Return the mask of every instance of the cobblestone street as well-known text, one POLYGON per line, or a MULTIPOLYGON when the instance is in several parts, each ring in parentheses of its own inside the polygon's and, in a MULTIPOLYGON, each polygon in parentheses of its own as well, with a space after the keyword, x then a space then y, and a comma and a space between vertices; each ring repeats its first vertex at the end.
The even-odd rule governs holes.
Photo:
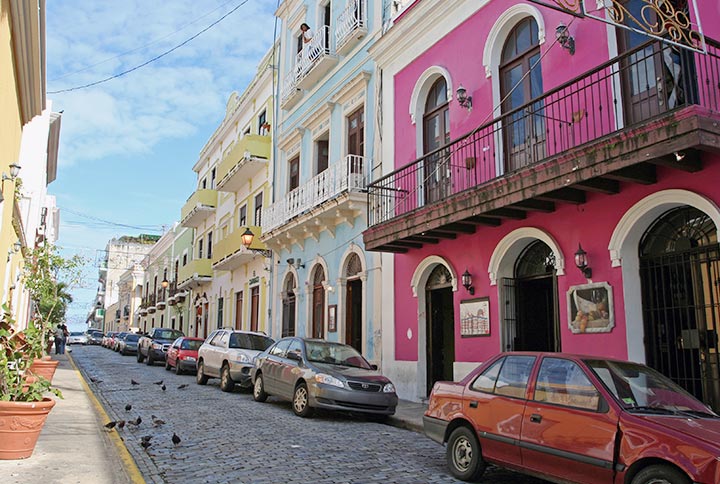
MULTIPOLYGON (((72 357, 112 419, 132 420, 142 417, 140 426, 125 425, 119 432, 147 482, 158 483, 298 483, 337 484, 346 483, 381 484, 456 483, 445 466, 445 449, 421 434, 351 416, 320 413, 311 419, 301 419, 292 413, 289 404, 271 398, 264 404, 254 402, 250 393, 238 390, 231 394, 220 392, 217 380, 211 380, 207 386, 196 385, 194 376, 166 372, 160 363, 151 368, 136 362, 135 357, 126 357, 97 346, 73 347, 72 357), (141 447, 141 436, 152 435, 151 446, 146 450, 141 447), (183 441, 177 447, 170 441, 174 431, 183 441), (153 428, 151 414, 166 423, 153 428), (162 380, 167 390, 153 383, 162 380), (124 411, 127 404, 132 404, 132 411, 124 411), (131 379, 140 384, 132 386, 131 379)), ((484 483, 505 484, 539 484, 543 482, 491 467, 485 474, 484 483)))

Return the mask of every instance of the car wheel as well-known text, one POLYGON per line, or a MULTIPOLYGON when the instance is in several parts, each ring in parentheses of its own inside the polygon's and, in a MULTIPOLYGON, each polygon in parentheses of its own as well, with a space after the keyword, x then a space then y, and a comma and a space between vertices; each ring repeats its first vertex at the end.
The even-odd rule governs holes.
POLYGON ((197 384, 202 385, 206 385, 208 381, 208 377, 204 374, 204 364, 202 360, 201 359, 198 363, 197 371, 196 376, 196 380, 197 384))
POLYGON ((176 375, 180 375, 184 372, 180 369, 180 364, 179 366, 177 359, 176 361, 176 365, 174 366, 174 370, 176 375))
POLYGON ((632 484, 690 484, 691 482, 689 478, 681 471, 675 468, 665 465, 652 465, 641 470, 632 480, 632 484))
POLYGON ((221 369, 220 380, 220 387, 222 391, 227 392, 231 392, 233 389, 234 391, 235 383, 230 376, 229 367, 226 363, 221 369))
POLYGON ((448 465, 452 475, 457 478, 464 481, 478 481, 485 471, 486 465, 482 458, 479 444, 474 432, 466 427, 461 426, 455 429, 451 434, 448 440, 446 455, 448 465))
POLYGON ((138 363, 142 363, 144 359, 144 358, 139 349, 138 348, 137 358, 136 358, 138 363))
POLYGON ((149 350, 146 360, 146 365, 148 366, 152 366, 154 365, 154 361, 151 355, 150 351, 149 350))
POLYGON ((295 414, 301 417, 306 418, 311 417, 315 410, 309 405, 309 395, 307 386, 303 381, 296 386, 293 396, 292 407, 295 414))
POLYGON ((253 389, 253 399, 257 402, 263 402, 267 400, 268 395, 264 389, 264 383, 262 374, 257 374, 254 384, 253 389))
POLYGON ((165 369, 166 371, 170 371, 172 368, 167 359, 166 360, 165 365, 165 369))
POLYGON ((120 353, 122 356, 126 356, 127 354, 125 350, 126 349, 124 349, 120 351, 120 353))

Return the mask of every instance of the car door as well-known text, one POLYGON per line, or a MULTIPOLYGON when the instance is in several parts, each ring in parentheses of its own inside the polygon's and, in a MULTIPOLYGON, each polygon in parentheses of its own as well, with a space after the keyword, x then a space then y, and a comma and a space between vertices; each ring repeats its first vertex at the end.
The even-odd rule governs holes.
POLYGON ((463 400, 463 411, 473 422, 483 450, 483 457, 491 461, 515 465, 521 465, 521 453, 518 444, 521 433, 522 421, 526 404, 528 382, 536 360, 536 356, 524 355, 510 355, 500 359, 485 370, 467 387, 463 400))
POLYGON ((263 368, 264 382, 267 392, 278 396, 279 388, 279 368, 291 341, 291 339, 283 339, 275 344, 269 353, 264 363, 263 368))
POLYGON ((182 338, 177 338, 171 346, 168 351, 167 360, 170 365, 175 366, 177 365, 177 359, 181 344, 182 344, 182 338))
POLYGON ((218 373, 218 360, 221 349, 221 339, 226 333, 222 331, 218 331, 210 341, 208 349, 205 358, 205 373, 212 376, 216 376, 218 373))
POLYGON ((582 483, 612 483, 614 476, 613 466, 616 434, 619 416, 605 400, 578 362, 567 358, 545 356, 542 360, 536 377, 532 399, 528 401, 523 418, 521 441, 523 467, 559 478, 582 483))
POLYGON ((287 350, 279 362, 278 367, 277 385, 280 396, 291 399, 294 391, 295 382, 297 379, 299 371, 300 360, 303 356, 303 346, 301 340, 297 339, 292 339, 287 350), (295 358, 290 357, 291 353, 295 358))

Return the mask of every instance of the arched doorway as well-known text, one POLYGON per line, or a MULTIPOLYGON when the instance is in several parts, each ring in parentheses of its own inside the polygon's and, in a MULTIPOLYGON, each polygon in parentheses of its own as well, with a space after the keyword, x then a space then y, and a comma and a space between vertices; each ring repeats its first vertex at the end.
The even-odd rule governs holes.
POLYGON ((540 240, 536 240, 527 245, 515 262, 514 278, 503 278, 503 291, 505 295, 505 350, 520 351, 560 351, 560 345, 557 292, 556 263, 553 251, 547 244, 540 240))
POLYGON ((431 272, 426 285, 426 317, 427 370, 426 374, 427 380, 427 395, 431 391, 435 382, 442 380, 454 380, 454 370, 453 366, 455 358, 454 311, 452 276, 444 265, 438 264, 431 272))
MULTIPOLYGON (((449 105, 447 95, 447 85, 444 77, 439 77, 431 87, 426 100, 423 118, 423 152, 427 154, 431 153, 450 142, 449 105)), ((434 153, 425 159, 424 170, 425 199, 426 203, 432 203, 441 200, 449 195, 451 189, 449 153, 444 150, 434 153)))
POLYGON ((363 285, 360 276, 362 272, 362 264, 359 255, 354 253, 349 256, 346 264, 345 277, 347 278, 346 291, 345 339, 345 343, 353 347, 357 350, 362 353, 362 312, 363 302, 362 293, 363 285))
POLYGON ((647 364, 669 377, 695 396, 720 411, 720 358, 718 354, 718 326, 720 322, 720 248, 715 224, 707 214, 689 205, 669 210, 658 218, 643 235, 639 247, 643 316, 647 364))
POLYGON ((313 274, 312 305, 312 331, 311 336, 314 338, 323 338, 324 334, 324 319, 325 297, 325 290, 324 286, 325 276, 324 270, 322 266, 318 264, 315 269, 313 274))
POLYGON ((281 333, 282 337, 295 336, 296 332, 295 328, 296 324, 296 306, 295 283, 295 278, 292 273, 287 275, 282 296, 282 326, 281 333))
POLYGON ((526 17, 511 30, 502 49, 500 69, 500 89, 502 102, 502 113, 510 113, 503 118, 503 145, 505 156, 505 172, 512 172, 545 157, 545 127, 542 102, 538 101, 528 109, 518 109, 543 93, 539 31, 537 23, 533 17, 526 17))

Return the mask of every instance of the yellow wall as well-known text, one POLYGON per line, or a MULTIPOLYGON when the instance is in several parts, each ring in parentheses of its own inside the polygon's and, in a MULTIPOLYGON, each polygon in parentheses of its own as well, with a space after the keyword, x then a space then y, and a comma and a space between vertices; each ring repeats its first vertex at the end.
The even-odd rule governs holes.
MULTIPOLYGON (((15 68, 13 57, 12 42, 10 33, 9 0, 0 0, 0 172, 9 173, 9 165, 18 161, 19 155, 22 131, 20 108, 20 95, 17 88, 15 68)), ((15 281, 16 272, 22 263, 22 258, 18 256, 12 256, 10 272, 8 272, 8 265, 7 256, 8 250, 18 239, 12 225, 13 201, 15 185, 14 181, 3 181, 1 186, 4 200, 0 214, 0 297, 5 298, 7 293, 6 280, 11 284, 15 281)))

